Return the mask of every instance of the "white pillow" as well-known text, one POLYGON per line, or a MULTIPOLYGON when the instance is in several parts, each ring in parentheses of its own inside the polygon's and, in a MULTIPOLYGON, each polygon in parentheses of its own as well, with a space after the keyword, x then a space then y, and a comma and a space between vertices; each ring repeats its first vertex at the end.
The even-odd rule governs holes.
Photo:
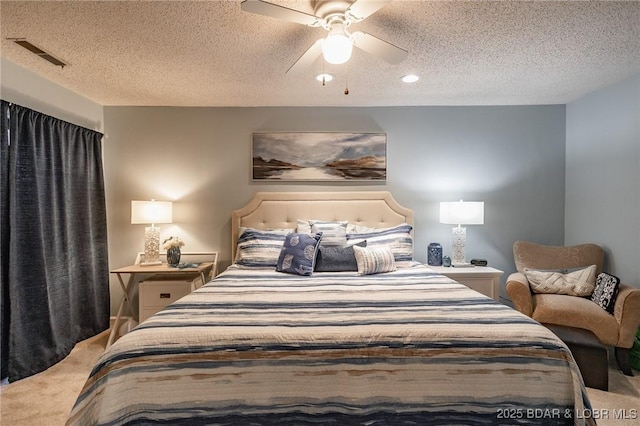
POLYGON ((386 246, 368 247, 361 247, 354 244, 353 248, 356 259, 358 270, 358 275, 365 275, 382 273, 387 272, 391 272, 396 270, 394 255, 390 247, 386 246))
POLYGON ((347 245, 346 231, 347 225, 347 221, 338 221, 340 222, 330 221, 310 220, 309 222, 311 226, 311 234, 322 232, 322 237, 321 246, 338 246, 343 247, 347 245))
POLYGON ((594 292, 596 277, 596 265, 592 265, 585 268, 573 271, 565 274, 555 271, 546 271, 525 269, 524 273, 528 280, 531 288, 534 293, 554 294, 560 294, 585 297, 590 295, 594 292))
POLYGON ((311 234, 311 226, 308 219, 297 219, 297 223, 296 230, 297 233, 302 233, 311 234))
POLYGON ((347 234, 361 234, 375 232, 379 230, 380 228, 366 226, 366 225, 353 224, 349 223, 347 226, 347 234))

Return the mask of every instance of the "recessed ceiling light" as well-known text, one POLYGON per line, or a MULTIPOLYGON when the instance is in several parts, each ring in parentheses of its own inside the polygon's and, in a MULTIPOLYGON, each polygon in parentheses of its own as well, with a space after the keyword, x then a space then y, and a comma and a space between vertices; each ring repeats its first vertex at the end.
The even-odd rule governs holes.
POLYGON ((323 84, 324 84, 333 80, 333 75, 326 73, 320 73, 315 76, 315 79, 323 84))
POLYGON ((403 82, 408 83, 413 83, 419 80, 419 78, 417 75, 409 74, 410 75, 406 75, 401 78, 403 82))

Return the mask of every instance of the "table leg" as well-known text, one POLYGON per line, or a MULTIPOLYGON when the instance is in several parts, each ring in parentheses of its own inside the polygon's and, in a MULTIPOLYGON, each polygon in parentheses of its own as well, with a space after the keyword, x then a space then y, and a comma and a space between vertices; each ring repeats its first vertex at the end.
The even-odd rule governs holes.
POLYGON ((116 330, 118 330, 120 320, 122 315, 122 311, 124 306, 125 300, 124 296, 120 302, 116 317, 109 336, 106 346, 106 348, 110 347, 113 343, 115 339, 116 330))
POLYGON ((133 311, 133 307, 130 300, 129 294, 129 290, 131 287, 132 276, 130 276, 129 280, 126 286, 125 285, 120 274, 118 272, 117 277, 123 291, 123 296, 119 305, 118 311, 106 345, 107 348, 112 345, 115 339, 115 336, 119 328, 125 301, 129 304, 129 307, 132 313, 133 311))
POLYGON ((201 283, 200 287, 205 285, 207 281, 206 280, 206 276, 205 274, 206 272, 208 276, 209 271, 212 271, 211 275, 212 275, 213 278, 215 275, 215 273, 213 272, 213 264, 211 267, 201 271, 200 273, 200 277, 201 283))

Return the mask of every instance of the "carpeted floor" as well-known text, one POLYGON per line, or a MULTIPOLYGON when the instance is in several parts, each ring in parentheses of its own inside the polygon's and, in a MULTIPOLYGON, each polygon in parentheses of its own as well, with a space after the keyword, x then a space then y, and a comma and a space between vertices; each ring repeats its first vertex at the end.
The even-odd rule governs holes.
POLYGON ((79 343, 64 360, 45 371, 10 384, 3 384, 0 390, 0 425, 5 426, 39 425, 46 426, 58 426, 63 425, 94 364, 105 348, 109 330, 79 343))
MULTIPOLYGON (((67 358, 44 372, 11 384, 3 385, 0 390, 0 424, 4 426, 18 426, 27 425, 56 426, 63 425, 93 365, 104 349, 108 335, 108 331, 78 344, 67 358)), ((634 377, 627 377, 620 372, 615 364, 614 357, 610 353, 609 382, 609 392, 587 388, 598 424, 602 426, 628 426, 640 424, 640 373, 636 372, 634 377)))

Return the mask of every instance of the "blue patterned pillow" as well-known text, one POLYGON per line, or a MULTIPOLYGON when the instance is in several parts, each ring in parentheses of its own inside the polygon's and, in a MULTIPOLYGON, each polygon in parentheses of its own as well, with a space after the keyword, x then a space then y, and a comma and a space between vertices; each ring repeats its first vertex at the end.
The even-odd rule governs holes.
POLYGON ((389 246, 365 247, 356 246, 353 247, 357 263, 358 275, 367 275, 388 272, 396 271, 396 266, 393 253, 389 246))
POLYGON ((290 229, 268 230, 260 230, 252 228, 240 228, 240 236, 237 241, 237 246, 235 264, 241 268, 264 267, 275 267, 286 236, 294 230, 290 229))
POLYGON ((314 268, 319 245, 322 238, 322 232, 312 235, 301 233, 289 233, 286 237, 279 256, 276 267, 276 271, 283 272, 292 273, 305 276, 312 275, 314 268))
POLYGON ((382 228, 372 232, 347 234, 347 240, 349 244, 357 243, 366 240, 368 247, 388 246, 391 250, 398 267, 403 266, 409 266, 413 258, 413 242, 411 232, 413 227, 408 224, 402 224, 388 228, 382 228))
POLYGON ((606 311, 612 314, 614 310, 615 302, 619 288, 620 281, 619 277, 603 272, 597 276, 596 281, 595 288, 591 296, 591 300, 597 304, 606 311))

